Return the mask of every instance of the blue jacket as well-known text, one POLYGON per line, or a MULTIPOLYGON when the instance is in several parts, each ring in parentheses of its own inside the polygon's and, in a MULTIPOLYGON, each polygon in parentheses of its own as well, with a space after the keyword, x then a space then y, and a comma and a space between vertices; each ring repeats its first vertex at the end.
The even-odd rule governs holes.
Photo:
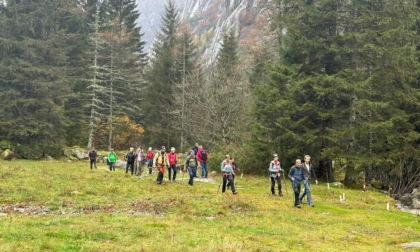
POLYGON ((288 177, 292 180, 293 177, 294 179, 294 181, 297 182, 301 182, 303 179, 303 171, 305 168, 301 166, 302 167, 297 168, 294 164, 294 166, 292 166, 289 172, 288 177))

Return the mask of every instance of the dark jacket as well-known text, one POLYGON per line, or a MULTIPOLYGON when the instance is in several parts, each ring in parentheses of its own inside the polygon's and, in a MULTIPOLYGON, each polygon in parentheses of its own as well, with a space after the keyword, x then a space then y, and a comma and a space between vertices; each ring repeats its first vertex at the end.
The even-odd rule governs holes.
POLYGON ((126 156, 125 158, 128 163, 133 163, 135 161, 136 155, 134 151, 133 152, 129 152, 126 156))
POLYGON ((293 177, 297 183, 303 180, 303 173, 304 167, 300 166, 302 167, 298 168, 294 165, 295 166, 292 166, 289 172, 288 177, 289 177, 291 181, 293 177))
POLYGON ((302 168, 303 175, 303 179, 306 180, 311 180, 312 176, 316 181, 317 179, 315 174, 315 170, 314 170, 312 165, 310 162, 309 167, 310 168, 308 172, 308 168, 307 170, 305 163, 302 163, 301 170, 302 168))
POLYGON ((89 154, 89 159, 92 160, 96 160, 97 158, 97 152, 93 150, 94 151, 90 151, 89 154))

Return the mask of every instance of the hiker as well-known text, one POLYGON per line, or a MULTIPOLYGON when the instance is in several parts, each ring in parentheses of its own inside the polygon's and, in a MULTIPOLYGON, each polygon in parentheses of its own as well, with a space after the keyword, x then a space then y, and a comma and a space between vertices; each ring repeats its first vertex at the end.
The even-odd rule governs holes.
POLYGON ((228 181, 229 181, 230 187, 232 191, 232 192, 235 196, 237 193, 236 189, 235 191, 234 180, 234 173, 230 158, 230 156, 228 155, 226 155, 224 160, 221 165, 221 170, 223 178, 222 192, 223 194, 226 190, 226 186, 228 181))
POLYGON ((144 153, 142 148, 140 147, 139 146, 136 152, 136 174, 140 179, 142 171, 142 167, 144 160, 144 153))
POLYGON ((165 166, 169 168, 169 164, 168 155, 167 155, 165 146, 162 146, 161 150, 157 152, 154 158, 153 162, 153 167, 157 167, 158 171, 157 182, 157 184, 162 184, 165 170, 165 166))
POLYGON ((196 177, 198 162, 195 156, 194 151, 191 150, 189 155, 188 155, 186 160, 185 162, 185 166, 187 167, 189 175, 189 180, 188 184, 191 186, 193 186, 193 181, 194 177, 196 177))
POLYGON ((304 191, 302 195, 299 197, 299 201, 302 205, 302 201, 305 196, 307 196, 307 202, 309 206, 314 207, 314 206, 311 195, 310 183, 312 176, 315 180, 315 183, 318 184, 318 183, 315 172, 310 161, 311 157, 309 155, 305 155, 304 158, 304 162, 302 166, 303 176, 304 191))
POLYGON ((208 176, 207 163, 209 156, 206 150, 200 145, 196 155, 197 160, 200 162, 201 168, 201 178, 207 178, 208 176))
POLYGON ((117 161, 117 157, 116 153, 115 153, 113 148, 111 148, 110 152, 107 157, 107 159, 109 166, 110 171, 115 171, 115 162, 117 161))
MULTIPOLYGON (((233 170, 233 180, 235 180, 235 176, 238 171, 237 165, 233 156, 229 158, 231 159, 230 160, 233 170)), ((228 181, 227 186, 229 189, 231 185, 229 181, 228 181)))
POLYGON ((146 157, 147 166, 149 170, 149 175, 151 175, 152 174, 153 160, 155 154, 154 153, 152 147, 149 147, 147 152, 146 157))
POLYGON ((170 165, 168 169, 169 181, 171 181, 171 174, 173 170, 173 174, 172 181, 175 181, 177 172, 177 154, 175 152, 176 149, 173 147, 171 147, 171 152, 168 154, 169 164, 170 165))
POLYGON ((92 170, 94 165, 94 168, 97 169, 97 164, 96 166, 97 158, 97 152, 96 152, 94 147, 93 146, 91 150, 88 154, 90 162, 90 169, 92 170))
POLYGON ((126 174, 128 173, 128 169, 130 166, 131 174, 132 176, 134 173, 134 164, 136 157, 136 153, 135 155, 134 148, 132 147, 130 147, 129 154, 128 152, 125 158, 126 163, 127 161, 126 168, 126 174))
POLYGON ((281 167, 280 163, 278 160, 278 154, 273 154, 273 159, 270 163, 269 168, 270 177, 271 181, 271 192, 273 196, 276 196, 275 191, 275 185, 276 181, 278 185, 278 194, 281 198, 283 195, 282 190, 281 177, 281 173, 285 172, 284 171, 281 167))
POLYGON ((303 180, 303 171, 301 161, 300 159, 296 159, 295 165, 291 167, 288 176, 290 179, 292 183, 292 187, 294 192, 294 206, 298 208, 301 208, 300 201, 299 203, 299 198, 302 180, 303 180))
POLYGON ((196 155, 198 151, 199 147, 199 145, 200 144, 196 143, 195 144, 192 148, 191 150, 195 153, 193 154, 196 155))

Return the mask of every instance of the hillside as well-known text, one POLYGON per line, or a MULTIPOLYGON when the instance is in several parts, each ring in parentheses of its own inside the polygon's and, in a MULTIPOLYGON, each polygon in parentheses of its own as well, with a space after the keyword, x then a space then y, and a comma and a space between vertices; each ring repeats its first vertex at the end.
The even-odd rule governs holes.
POLYGON ((155 175, 141 179, 125 176, 123 171, 109 172, 101 162, 97 171, 90 172, 86 161, 67 164, 60 161, 46 162, 21 161, 16 162, 4 162, 0 163, 0 233, 1 251, 309 251, 400 251, 404 243, 419 241, 420 226, 418 217, 392 209, 386 212, 386 203, 393 201, 383 194, 338 188, 327 189, 326 184, 313 185, 315 208, 305 206, 301 209, 292 208, 290 184, 286 183, 285 198, 269 196, 269 183, 266 177, 237 177, 238 195, 234 196, 230 193, 223 194, 218 190, 219 176, 214 177, 215 183, 196 182, 193 187, 186 186, 186 175, 180 174, 176 183, 165 181, 162 186, 155 185, 155 175), (338 198, 344 192, 347 200, 341 203, 338 198))

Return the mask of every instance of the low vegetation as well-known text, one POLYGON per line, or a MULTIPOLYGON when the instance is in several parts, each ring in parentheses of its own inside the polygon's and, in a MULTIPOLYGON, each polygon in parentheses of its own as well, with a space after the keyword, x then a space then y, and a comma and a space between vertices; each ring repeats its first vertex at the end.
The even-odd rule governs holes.
POLYGON ((302 209, 293 208, 290 184, 286 182, 284 190, 285 198, 269 196, 269 179, 264 177, 237 176, 236 182, 239 194, 234 196, 231 192, 222 194, 218 186, 220 179, 219 175, 213 177, 214 183, 196 182, 193 187, 187 185, 187 174, 179 174, 176 183, 167 181, 161 186, 155 185, 155 174, 139 179, 133 176, 125 176, 124 171, 109 172, 104 164, 100 163, 97 170, 90 171, 88 162, 64 163, 60 161, 45 162, 23 161, 1 161, 0 166, 0 230, 1 251, 309 251, 400 251, 403 243, 420 241, 419 217, 393 209, 392 199, 380 193, 332 187, 328 189, 325 183, 313 186, 315 209, 304 205, 302 209), (345 202, 340 202, 339 198, 345 192, 345 202), (392 204, 390 211, 385 210, 388 202, 392 204))

